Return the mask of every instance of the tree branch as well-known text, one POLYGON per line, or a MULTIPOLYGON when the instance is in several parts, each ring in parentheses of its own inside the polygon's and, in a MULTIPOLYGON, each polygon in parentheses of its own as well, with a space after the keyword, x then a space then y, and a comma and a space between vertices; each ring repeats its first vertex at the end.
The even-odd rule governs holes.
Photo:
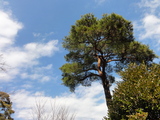
POLYGON ((94 76, 101 77, 97 74, 91 73, 90 74, 85 76, 81 79, 78 80, 82 81, 89 77, 94 76))
POLYGON ((82 70, 84 71, 88 71, 93 70, 97 71, 97 69, 95 68, 90 68, 82 70))
POLYGON ((114 61, 120 61, 122 59, 115 59, 111 60, 108 60, 107 63, 114 61))

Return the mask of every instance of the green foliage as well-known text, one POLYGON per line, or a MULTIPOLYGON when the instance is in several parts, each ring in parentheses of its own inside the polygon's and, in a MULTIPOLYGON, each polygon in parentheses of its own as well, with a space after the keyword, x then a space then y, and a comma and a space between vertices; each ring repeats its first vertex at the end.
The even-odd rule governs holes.
POLYGON ((148 115, 148 113, 147 112, 143 112, 142 109, 138 109, 136 113, 137 114, 131 115, 127 115, 128 119, 129 120, 146 120, 148 115))
POLYGON ((13 120, 13 118, 11 118, 11 114, 15 113, 14 112, 12 109, 12 103, 10 101, 9 95, 8 94, 4 92, 0 92, 0 109, 1 107, 0 114, 0 120, 13 120))
MULTIPOLYGON (((66 36, 63 43, 63 47, 70 52, 65 56, 66 61, 70 63, 65 64, 60 68, 63 72, 62 76, 63 76, 62 80, 64 85, 70 87, 71 91, 74 91, 75 87, 81 84, 85 86, 90 86, 93 81, 97 80, 101 80, 97 69, 97 57, 103 59, 103 70, 100 71, 106 72, 106 77, 109 76, 107 79, 111 84, 114 80, 113 79, 114 77, 110 74, 113 70, 118 71, 122 69, 127 64, 130 62, 136 62, 138 63, 144 61, 147 63, 151 61, 156 57, 152 50, 149 49, 148 46, 142 44, 138 42, 134 41, 133 32, 133 27, 130 21, 126 20, 121 16, 114 13, 109 15, 105 13, 102 18, 98 19, 92 14, 87 14, 81 17, 81 19, 76 21, 75 25, 71 25, 70 35, 66 36), (110 62, 115 62, 115 64, 110 64, 110 62)), ((102 68, 102 63, 101 66, 102 68)))
MULTIPOLYGON (((113 120, 116 119, 116 120, 124 118, 127 119, 127 115, 128 116, 130 120, 139 116, 148 114, 147 119, 152 120, 159 120, 160 118, 160 64, 153 64, 149 67, 144 64, 138 65, 134 64, 130 64, 129 67, 124 70, 125 71, 120 72, 121 77, 122 75, 123 82, 118 83, 118 87, 115 90, 113 96, 113 101, 112 106, 110 112, 110 116, 113 120), (135 111, 140 108, 143 112, 139 112, 135 111)), ((138 119, 136 120, 140 120, 140 118, 138 119)))
POLYGON ((64 85, 70 88, 71 91, 74 91, 77 86, 80 85, 86 86, 90 86, 93 81, 100 80, 104 89, 105 96, 108 106, 112 102, 111 98, 112 98, 109 88, 115 80, 114 75, 113 77, 112 72, 116 71, 117 72, 121 70, 125 67, 131 62, 139 64, 144 61, 147 65, 157 56, 153 52, 149 47, 138 42, 134 40, 133 33, 133 27, 130 21, 126 20, 121 16, 114 13, 110 14, 104 14, 102 18, 98 19, 92 14, 87 14, 81 17, 81 19, 77 20, 75 24, 71 26, 70 34, 64 38, 63 47, 70 52, 64 57, 68 63, 64 64, 61 68, 63 78, 62 79, 64 85))

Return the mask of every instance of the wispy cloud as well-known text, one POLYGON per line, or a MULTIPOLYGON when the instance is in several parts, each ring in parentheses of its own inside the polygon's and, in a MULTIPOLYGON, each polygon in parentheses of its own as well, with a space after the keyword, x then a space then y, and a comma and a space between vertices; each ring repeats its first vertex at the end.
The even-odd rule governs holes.
POLYGON ((142 8, 146 8, 146 11, 153 13, 155 13, 157 8, 159 8, 160 6, 160 1, 158 0, 141 0, 141 3, 140 1, 139 6, 142 8))
POLYGON ((38 33, 33 33, 34 38, 35 37, 38 37, 42 34, 38 33))
POLYGON ((107 0, 95 0, 95 2, 99 5, 100 5, 106 1, 107 0))
POLYGON ((45 34, 39 33, 37 33, 33 32, 33 36, 39 39, 42 39, 44 41, 49 37, 51 37, 54 33, 55 32, 43 33, 45 34))
POLYGON ((5 9, 9 4, 9 2, 5 0, 0 0, 0 9, 5 9))
POLYGON ((41 67, 34 67, 31 69, 31 73, 30 74, 25 71, 23 71, 20 75, 21 78, 24 79, 37 80, 41 82, 47 82, 51 80, 52 79, 53 81, 53 77, 54 75, 48 72, 47 74, 46 71, 52 71, 53 69, 52 64, 49 64, 49 65, 41 67))

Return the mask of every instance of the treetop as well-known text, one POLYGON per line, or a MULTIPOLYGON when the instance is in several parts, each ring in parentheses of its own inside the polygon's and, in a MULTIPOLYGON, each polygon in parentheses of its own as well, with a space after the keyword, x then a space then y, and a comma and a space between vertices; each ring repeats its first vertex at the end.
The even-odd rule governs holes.
POLYGON ((89 13, 89 14, 84 15, 72 25, 68 36, 65 36, 63 44, 64 48, 70 52, 64 57, 68 63, 64 64, 60 69, 62 70, 63 74, 62 73, 63 78, 62 79, 64 84, 69 87, 73 90, 77 85, 81 84, 85 86, 90 86, 93 81, 101 79, 101 74, 105 75, 107 80, 111 83, 115 80, 113 80, 114 77, 110 74, 114 71, 119 71, 126 67, 130 62, 134 62, 138 64, 144 62, 148 64, 155 58, 157 57, 152 50, 150 50, 148 46, 136 41, 133 35, 133 26, 131 22, 125 19, 121 16, 115 13, 109 14, 104 14, 101 19, 96 18, 93 14, 89 13))

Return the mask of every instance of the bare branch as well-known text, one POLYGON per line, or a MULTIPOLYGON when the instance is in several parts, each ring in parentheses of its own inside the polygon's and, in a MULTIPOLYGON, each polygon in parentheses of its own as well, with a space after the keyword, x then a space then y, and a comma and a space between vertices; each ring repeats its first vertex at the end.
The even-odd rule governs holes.
POLYGON ((47 107, 47 100, 41 99, 43 100, 36 100, 35 102, 35 106, 33 107, 31 113, 32 111, 32 118, 30 119, 35 120, 75 120, 75 114, 73 114, 69 113, 69 108, 65 106, 61 106, 60 104, 60 106, 56 104, 56 101, 50 101, 50 102, 47 107))

